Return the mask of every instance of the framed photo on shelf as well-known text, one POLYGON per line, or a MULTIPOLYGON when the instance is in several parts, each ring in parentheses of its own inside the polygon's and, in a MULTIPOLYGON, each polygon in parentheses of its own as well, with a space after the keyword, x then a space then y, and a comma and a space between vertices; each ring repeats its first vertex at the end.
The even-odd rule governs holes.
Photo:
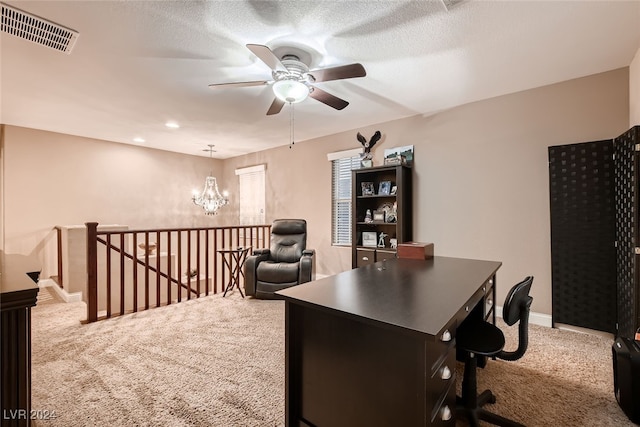
POLYGON ((375 195, 375 190, 373 182, 362 182, 361 184, 362 192, 362 196, 371 196, 375 195))
POLYGON ((377 241, 377 233, 375 232, 362 232, 362 245, 365 246, 372 247, 376 247, 378 242, 377 241))
POLYGON ((390 195, 391 187, 391 182, 389 181, 381 181, 379 185, 379 189, 378 194, 381 195, 390 195))
POLYGON ((413 162, 414 148, 413 144, 408 146, 396 147, 384 150, 384 164, 389 164, 388 161, 389 159, 392 163, 390 164, 404 164, 411 165, 413 162), (399 157, 400 161, 397 160, 399 157))
POLYGON ((374 210, 373 213, 373 221, 385 222, 385 211, 383 210, 374 210))

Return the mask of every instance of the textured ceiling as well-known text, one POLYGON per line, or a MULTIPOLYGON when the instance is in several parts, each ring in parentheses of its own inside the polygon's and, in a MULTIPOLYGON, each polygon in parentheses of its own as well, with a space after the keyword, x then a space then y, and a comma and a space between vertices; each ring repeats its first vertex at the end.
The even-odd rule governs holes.
POLYGON ((295 106, 295 141, 300 141, 418 114, 427 115, 462 104, 627 66, 640 46, 640 1, 463 1, 448 7, 440 1, 9 1, 5 3, 75 30, 80 34, 73 51, 68 55, 1 32, 1 123, 15 125, 205 156, 206 144, 215 144, 214 158, 226 158, 289 144, 290 107, 286 105, 279 115, 265 116, 273 98, 270 86, 210 89, 210 83, 271 79, 270 69, 245 47, 246 43, 262 44, 281 52, 293 47, 309 53, 311 69, 360 62, 366 69, 367 77, 319 83, 318 87, 351 103, 341 112, 310 98, 295 106), (182 127, 171 131, 163 125, 168 120, 176 120, 182 127), (144 137, 145 143, 134 143, 133 137, 144 137))

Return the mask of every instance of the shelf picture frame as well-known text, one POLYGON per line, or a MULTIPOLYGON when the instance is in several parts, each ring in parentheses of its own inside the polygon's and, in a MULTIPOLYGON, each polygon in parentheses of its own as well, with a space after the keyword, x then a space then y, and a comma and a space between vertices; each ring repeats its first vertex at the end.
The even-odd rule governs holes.
POLYGON ((391 189, 391 181, 381 181, 379 185, 379 189, 378 194, 381 195, 390 195, 391 189))
POLYGON ((386 212, 383 210, 374 210, 372 215, 373 217, 373 221, 376 222, 385 222, 385 216, 386 212))
POLYGON ((375 195, 375 190, 374 183, 372 182, 362 182, 361 185, 362 192, 362 196, 371 196, 375 195))
POLYGON ((378 242, 377 239, 377 232, 362 231, 362 246, 371 247, 377 247, 378 242))
POLYGON ((388 159, 395 163, 397 158, 401 159, 399 164, 412 165, 413 161, 414 153, 414 145, 406 145, 408 146, 403 146, 386 149, 385 148, 384 153, 385 165, 388 159))

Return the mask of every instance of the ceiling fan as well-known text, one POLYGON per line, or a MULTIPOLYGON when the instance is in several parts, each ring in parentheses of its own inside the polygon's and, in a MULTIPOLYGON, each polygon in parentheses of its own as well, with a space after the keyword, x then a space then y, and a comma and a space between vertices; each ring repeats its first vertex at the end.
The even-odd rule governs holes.
POLYGON ((349 103, 315 86, 313 83, 367 76, 363 66, 357 63, 309 71, 308 65, 301 61, 299 56, 294 54, 285 54, 279 59, 268 46, 253 44, 246 44, 247 48, 252 52, 272 70, 272 80, 265 80, 241 82, 210 84, 209 88, 258 86, 272 84, 275 97, 266 115, 273 115, 280 112, 285 103, 299 103, 309 96, 325 104, 338 110, 345 108, 349 103))

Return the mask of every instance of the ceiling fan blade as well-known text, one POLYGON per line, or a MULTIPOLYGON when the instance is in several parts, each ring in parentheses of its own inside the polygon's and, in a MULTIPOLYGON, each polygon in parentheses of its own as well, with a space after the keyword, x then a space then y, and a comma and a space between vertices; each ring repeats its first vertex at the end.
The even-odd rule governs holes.
POLYGON ((246 47, 250 50, 261 60, 274 71, 279 71, 288 72, 287 68, 283 65, 278 57, 267 46, 254 44, 247 44, 246 47))
POLYGON ((271 83, 268 81, 249 81, 245 82, 232 82, 228 83, 210 84, 209 86, 210 88, 229 87, 229 86, 234 87, 239 87, 258 86, 265 85, 271 83))
POLYGON ((342 99, 328 93, 316 87, 314 87, 309 96, 325 104, 338 110, 344 109, 349 103, 342 99))
POLYGON ((309 71, 308 74, 312 76, 316 82, 320 82, 366 76, 366 71, 362 65, 358 63, 357 63, 309 71))
POLYGON ((285 103, 281 100, 279 98, 275 97, 267 113, 267 115, 271 115, 278 114, 282 109, 285 103))

